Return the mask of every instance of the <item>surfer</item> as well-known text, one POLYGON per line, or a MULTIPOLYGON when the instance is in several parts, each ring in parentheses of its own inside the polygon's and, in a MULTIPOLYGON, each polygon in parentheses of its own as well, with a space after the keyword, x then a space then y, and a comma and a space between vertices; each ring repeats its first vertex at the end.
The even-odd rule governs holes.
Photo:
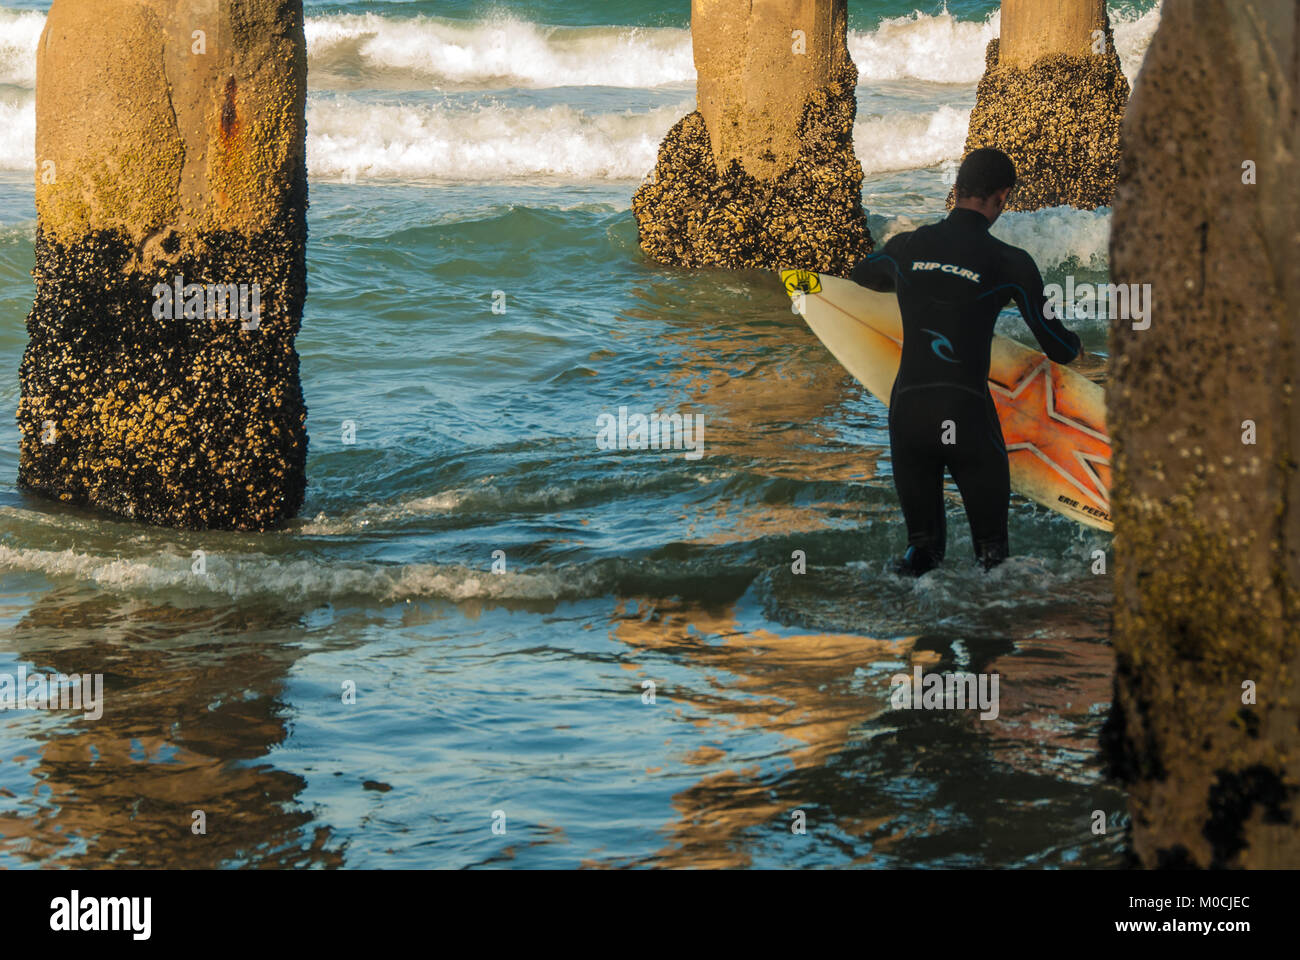
POLYGON ((946 552, 946 523, 943 496, 944 469, 949 471, 963 498, 977 559, 987 571, 1008 557, 1009 463, 994 402, 988 388, 991 346, 997 314, 1013 299, 1047 357, 1060 364, 1072 362, 1081 352, 1080 340, 1052 314, 1038 267, 1028 253, 992 237, 989 230, 1003 210, 1016 183, 1016 168, 1006 153, 983 147, 971 152, 960 166, 955 187, 955 207, 946 220, 893 236, 880 251, 855 266, 849 279, 878 292, 897 292, 904 333, 901 361, 891 394, 889 421, 894 478, 908 531, 908 546, 895 572, 918 576, 938 566, 946 552))

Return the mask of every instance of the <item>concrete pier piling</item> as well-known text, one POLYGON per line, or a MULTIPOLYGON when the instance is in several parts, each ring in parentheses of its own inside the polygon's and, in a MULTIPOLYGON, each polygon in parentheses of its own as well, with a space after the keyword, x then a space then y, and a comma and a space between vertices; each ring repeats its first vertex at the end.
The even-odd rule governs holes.
POLYGON ((988 45, 985 72, 978 86, 976 104, 972 112, 965 153, 981 147, 995 147, 1007 153, 1017 166, 1020 182, 1006 209, 1031 210, 1061 205, 1090 209, 1111 204, 1119 160, 1119 128, 1130 91, 1115 49, 1104 0, 1002 0, 1000 37, 988 45))
POLYGON ((29 343, 20 368, 20 485, 42 495, 144 522, 190 528, 266 529, 296 513, 305 489, 306 417, 294 344, 306 294, 305 46, 302 0, 54 0, 37 54, 36 298, 27 323, 29 343))
POLYGON ((873 248, 861 202, 862 169, 853 148, 857 71, 847 49, 847 0, 762 0, 741 4, 726 0, 692 0, 692 32, 697 75, 697 110, 675 125, 662 144, 654 173, 635 195, 633 205, 643 251, 658 262, 692 267, 773 268, 792 265, 843 274, 873 248))
POLYGON ((1114 317, 1110 332, 1113 361, 1107 414, 1114 443, 1115 696, 1104 739, 1112 770, 1129 789, 1132 852, 1147 867, 1292 868, 1300 866, 1300 472, 1300 418, 1295 395, 1300 369, 1300 13, 1293 0, 1190 0, 1165 6, 1123 126, 1123 156, 1114 208, 1110 258, 1114 282, 1151 284, 1153 308, 1149 327, 1114 317))

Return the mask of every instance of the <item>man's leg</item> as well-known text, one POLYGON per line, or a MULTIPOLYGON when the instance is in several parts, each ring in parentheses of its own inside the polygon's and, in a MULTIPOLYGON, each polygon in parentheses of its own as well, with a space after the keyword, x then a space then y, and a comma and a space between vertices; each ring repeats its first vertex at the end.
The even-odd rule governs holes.
POLYGON ((1010 490, 1009 465, 995 406, 989 397, 981 418, 978 406, 972 405, 970 412, 958 424, 958 445, 948 465, 961 494, 970 526, 976 560, 988 571, 1009 557, 1008 518, 1010 490))
POLYGON ((913 404, 896 402, 890 413, 891 454, 894 480, 908 531, 908 547, 901 561, 895 565, 895 573, 919 576, 942 563, 946 550, 946 520, 943 498, 943 461, 937 450, 939 435, 932 416, 925 416, 923 411, 913 411, 913 404))

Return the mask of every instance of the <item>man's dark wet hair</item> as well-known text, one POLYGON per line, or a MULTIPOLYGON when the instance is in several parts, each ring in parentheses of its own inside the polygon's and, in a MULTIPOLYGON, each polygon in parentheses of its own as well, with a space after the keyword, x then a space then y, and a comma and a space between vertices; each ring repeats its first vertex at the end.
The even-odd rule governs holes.
POLYGON ((1000 150, 985 147, 974 150, 963 161, 958 172, 955 187, 955 194, 958 199, 974 198, 984 199, 1001 190, 1016 185, 1016 169, 1010 158, 1000 150))

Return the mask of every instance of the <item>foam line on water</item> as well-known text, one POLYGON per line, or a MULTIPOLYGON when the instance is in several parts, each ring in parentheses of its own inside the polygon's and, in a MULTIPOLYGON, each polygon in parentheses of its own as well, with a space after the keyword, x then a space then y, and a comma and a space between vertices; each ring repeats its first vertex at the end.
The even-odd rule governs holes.
MULTIPOLYGON (((574 180, 629 180, 641 178, 653 165, 659 142, 674 122, 694 107, 692 98, 651 111, 593 114, 570 106, 524 107, 498 101, 474 106, 363 101, 343 94, 316 94, 310 99, 308 150, 311 175, 330 180, 434 179, 476 181, 546 177, 574 180)), ((415 88, 592 85, 650 87, 694 81, 689 32, 670 28, 554 28, 506 18, 467 22, 389 18, 367 14, 309 18, 307 25, 313 86, 361 73, 404 73, 415 88)), ((998 31, 998 13, 981 22, 959 20, 944 12, 887 19, 874 31, 854 32, 849 40, 864 82, 906 79, 971 85, 983 70, 983 48, 998 31)), ((960 158, 969 113, 949 105, 936 110, 860 117, 854 137, 867 174, 928 167, 960 158)), ((11 88, 0 96, 0 127, 8 133, 0 147, 0 170, 34 170, 34 50, 44 18, 34 11, 0 11, 0 82, 11 88)), ((1117 45, 1131 79, 1160 20, 1158 7, 1141 14, 1121 10, 1113 15, 1117 45)))
MULTIPOLYGON (((688 102, 644 112, 592 114, 564 105, 541 108, 490 104, 469 108, 444 105, 375 104, 338 95, 314 100, 309 112, 308 163, 313 177, 336 180, 429 179, 484 181, 534 177, 553 177, 574 180, 638 180, 654 166, 660 141, 674 123, 694 107, 688 102)), ((861 119, 855 127, 856 148, 866 174, 928 167, 961 157, 969 119, 968 110, 944 106, 935 111, 893 113, 861 119)))
POLYGON ((343 14, 308 19, 306 26, 310 66, 342 66, 374 72, 403 73, 437 85, 469 88, 591 86, 647 88, 695 81, 690 33, 685 29, 620 27, 562 28, 545 26, 506 16, 471 22, 450 21, 421 17, 405 19, 343 14))
MULTIPOLYGON (((369 13, 310 16, 306 22, 310 82, 353 88, 382 77, 385 87, 484 89, 584 86, 651 88, 695 82, 691 35, 688 29, 657 27, 553 27, 503 15, 473 22, 427 17, 389 17, 369 13)), ((986 44, 999 33, 1000 14, 995 12, 983 21, 960 20, 945 10, 884 19, 875 29, 850 31, 849 45, 863 82, 909 80, 946 84, 974 84, 982 74, 986 44)), ((45 16, 37 11, 0 10, 0 84, 32 89, 35 79, 35 51, 45 16)), ((1159 20, 1159 7, 1139 13, 1129 7, 1111 10, 1117 46, 1130 80, 1135 76, 1159 20)))
POLYGON ((515 107, 494 103, 467 108, 449 105, 410 105, 364 102, 340 95, 313 100, 308 117, 308 162, 312 176, 329 179, 435 179, 481 181, 544 176, 576 180, 639 179, 654 166, 659 143, 670 127, 694 106, 689 102, 645 112, 590 114, 566 105, 546 107, 515 107))
POLYGON ((453 601, 486 600, 562 599, 598 595, 608 589, 608 578, 596 567, 542 567, 499 575, 454 564, 417 564, 395 565, 332 562, 326 558, 285 559, 254 553, 208 556, 204 575, 193 573, 190 556, 163 552, 132 558, 111 557, 71 550, 0 547, 0 571, 39 573, 55 580, 73 580, 117 593, 184 591, 193 594, 238 600, 260 598, 303 603, 352 596, 377 598, 387 602, 426 597, 453 601))

